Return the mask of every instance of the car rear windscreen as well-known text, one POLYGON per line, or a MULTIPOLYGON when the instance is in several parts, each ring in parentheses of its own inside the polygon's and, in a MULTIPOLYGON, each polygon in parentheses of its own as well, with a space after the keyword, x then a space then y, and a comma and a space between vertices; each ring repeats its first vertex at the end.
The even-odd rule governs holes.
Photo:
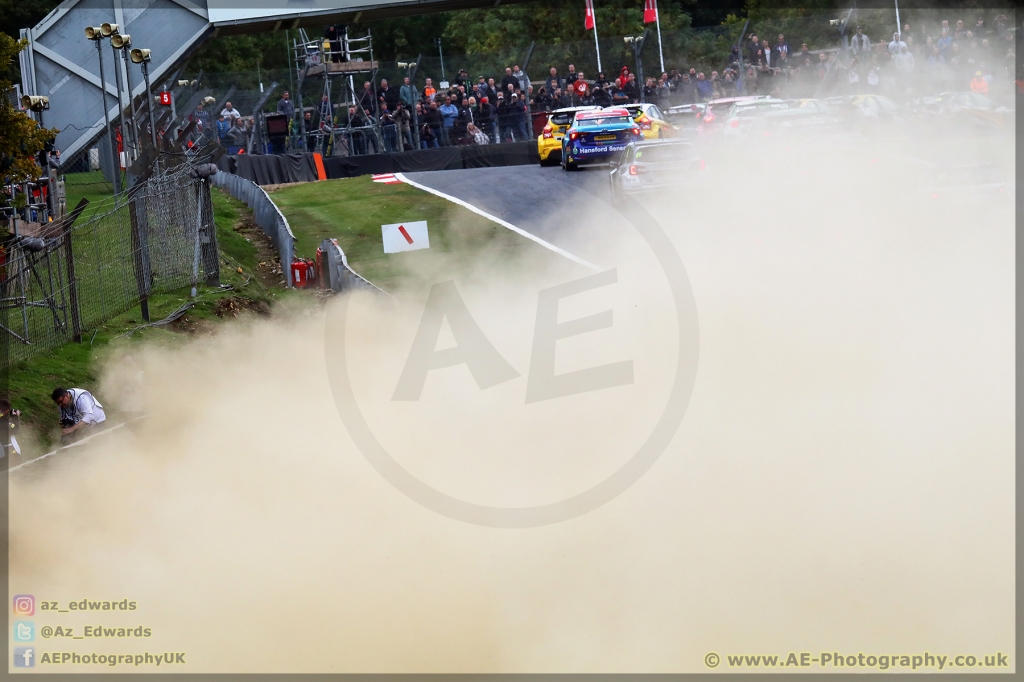
POLYGON ((552 114, 550 121, 552 125, 564 126, 569 124, 572 120, 575 112, 566 112, 564 113, 558 113, 552 114))
POLYGON ((692 145, 684 144, 678 145, 662 145, 646 148, 637 148, 635 155, 636 162, 649 163, 668 163, 680 161, 694 160, 698 158, 697 152, 692 145))
POLYGON ((632 117, 628 116, 609 116, 607 117, 595 117, 577 118, 577 123, 581 126, 600 126, 614 124, 624 124, 633 123, 632 117))

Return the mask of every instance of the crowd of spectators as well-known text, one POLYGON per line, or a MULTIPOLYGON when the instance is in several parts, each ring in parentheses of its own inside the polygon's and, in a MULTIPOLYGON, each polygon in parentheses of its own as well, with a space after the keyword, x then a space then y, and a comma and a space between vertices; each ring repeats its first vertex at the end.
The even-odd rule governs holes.
MULTIPOLYGON (((307 131, 303 146, 330 152, 339 133, 350 155, 446 146, 527 141, 535 137, 530 114, 581 105, 609 106, 647 101, 663 108, 740 95, 773 95, 786 98, 846 94, 883 93, 897 98, 956 89, 988 94, 991 81, 1012 82, 1015 64, 1013 30, 1002 14, 989 25, 979 18, 968 28, 963 19, 926 28, 907 24, 890 38, 872 40, 860 26, 850 28, 847 49, 811 50, 806 42, 793 47, 782 33, 769 40, 751 32, 733 49, 720 70, 674 69, 640 81, 627 65, 615 72, 587 75, 570 63, 564 73, 552 65, 543 80, 529 80, 519 65, 508 66, 503 74, 479 75, 474 82, 464 68, 442 90, 427 76, 419 87, 406 77, 398 87, 383 79, 376 88, 371 81, 365 81, 353 104, 333 105, 325 96, 318 106, 305 109, 301 125, 287 92, 276 108, 295 122, 292 132, 307 131)), ((229 143, 247 135, 246 124, 228 104, 215 124, 219 139, 229 143)))

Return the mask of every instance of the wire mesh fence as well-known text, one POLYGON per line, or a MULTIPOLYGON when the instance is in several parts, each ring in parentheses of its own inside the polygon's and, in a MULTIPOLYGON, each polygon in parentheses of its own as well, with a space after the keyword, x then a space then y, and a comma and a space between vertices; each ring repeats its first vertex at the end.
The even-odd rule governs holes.
POLYGON ((73 211, 63 220, 27 228, 0 247, 0 367, 5 368, 72 339, 139 304, 153 294, 218 282, 219 267, 209 182, 195 175, 193 165, 182 165, 155 175, 77 224, 82 212, 73 211))

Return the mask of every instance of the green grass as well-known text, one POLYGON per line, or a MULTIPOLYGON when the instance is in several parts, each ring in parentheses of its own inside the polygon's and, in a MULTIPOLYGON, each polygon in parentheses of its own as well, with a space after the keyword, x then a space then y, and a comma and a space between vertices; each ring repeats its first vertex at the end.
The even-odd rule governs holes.
POLYGON ((72 211, 82 198, 88 199, 90 204, 84 213, 79 217, 78 222, 83 222, 96 212, 102 209, 108 210, 112 207, 110 201, 113 196, 113 189, 111 184, 105 180, 102 171, 89 171, 91 172, 67 174, 64 176, 65 184, 66 203, 68 211, 72 211))
MULTIPOLYGON (((54 386, 73 386, 94 389, 97 385, 104 358, 110 353, 136 344, 155 341, 170 344, 187 343, 188 335, 161 327, 142 329, 125 338, 124 333, 142 324, 140 307, 135 307, 85 332, 81 343, 71 342, 17 364, 9 371, 8 382, 12 403, 23 412, 22 422, 40 437, 40 447, 49 447, 60 433, 55 424, 57 412, 49 396, 54 386)), ((283 289, 266 288, 253 274, 258 266, 256 247, 233 228, 244 218, 252 214, 243 204, 219 190, 213 190, 214 217, 221 256, 221 283, 232 285, 233 290, 200 288, 194 306, 186 313, 191 321, 221 321, 215 312, 217 301, 230 295, 271 302, 283 296, 296 295, 283 289), (243 275, 237 272, 238 267, 243 268, 243 275)), ((165 318, 190 299, 188 289, 151 296, 149 300, 150 319, 156 321, 165 318)))
POLYGON ((486 252, 505 258, 526 257, 534 259, 560 258, 537 244, 448 201, 405 184, 373 183, 369 175, 283 187, 272 192, 271 197, 286 216, 296 237, 296 255, 312 258, 323 238, 336 238, 353 269, 385 290, 398 286, 416 269, 436 265, 443 259, 445 268, 454 269, 466 266, 486 252), (383 253, 382 224, 428 220, 430 249, 393 254, 383 253))

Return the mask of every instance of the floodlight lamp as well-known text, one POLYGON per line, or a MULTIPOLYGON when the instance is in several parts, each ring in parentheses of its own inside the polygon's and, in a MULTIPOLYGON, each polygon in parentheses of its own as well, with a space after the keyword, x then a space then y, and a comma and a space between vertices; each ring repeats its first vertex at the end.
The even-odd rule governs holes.
POLYGON ((106 22, 102 24, 100 28, 102 37, 109 37, 118 34, 119 30, 119 24, 106 22))
POLYGON ((115 34, 111 36, 111 44, 116 49, 123 49, 131 47, 131 36, 128 34, 115 34))
POLYGON ((151 50, 139 48, 135 48, 131 50, 130 55, 133 63, 140 64, 151 61, 151 50))
POLYGON ((88 39, 97 41, 102 39, 102 31, 101 27, 89 26, 85 28, 85 34, 88 39))
POLYGON ((45 96, 38 96, 24 95, 22 98, 22 104, 23 108, 38 112, 49 109, 49 99, 45 96))

